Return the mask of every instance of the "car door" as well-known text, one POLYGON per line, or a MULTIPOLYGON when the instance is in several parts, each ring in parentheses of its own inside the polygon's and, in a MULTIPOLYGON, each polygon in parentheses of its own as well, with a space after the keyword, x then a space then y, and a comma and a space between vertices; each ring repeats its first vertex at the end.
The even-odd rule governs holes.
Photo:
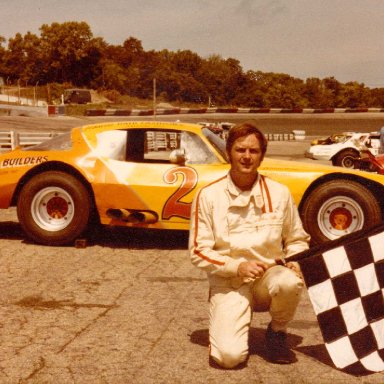
POLYGON ((103 178, 93 185, 98 197, 98 209, 100 217, 102 223, 121 225, 149 225, 162 228, 187 229, 189 225, 191 203, 196 190, 201 186, 221 176, 227 172, 228 166, 220 163, 213 149, 196 133, 179 130, 140 128, 104 132, 100 138, 98 148, 102 156, 104 167, 108 170, 103 178), (127 219, 128 215, 134 213, 131 221, 127 219))

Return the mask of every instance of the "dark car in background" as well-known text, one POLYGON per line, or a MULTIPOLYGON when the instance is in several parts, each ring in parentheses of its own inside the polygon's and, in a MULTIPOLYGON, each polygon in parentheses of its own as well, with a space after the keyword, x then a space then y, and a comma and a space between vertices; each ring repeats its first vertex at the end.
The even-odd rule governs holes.
POLYGON ((85 104, 91 102, 91 94, 90 90, 84 89, 68 89, 64 91, 64 103, 67 104, 85 104))

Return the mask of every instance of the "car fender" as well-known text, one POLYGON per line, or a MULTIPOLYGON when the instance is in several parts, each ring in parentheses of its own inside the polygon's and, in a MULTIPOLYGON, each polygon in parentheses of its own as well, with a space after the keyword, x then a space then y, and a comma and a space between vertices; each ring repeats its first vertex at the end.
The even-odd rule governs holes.
POLYGON ((350 146, 347 147, 344 147, 342 148, 337 152, 331 156, 330 160, 332 160, 336 158, 339 154, 345 151, 352 151, 356 153, 358 156, 360 152, 354 147, 350 146))
MULTIPOLYGON (((381 205, 384 212, 384 201, 381 196, 384 196, 384 185, 380 183, 373 178, 368 177, 371 175, 364 172, 361 176, 359 175, 343 172, 336 172, 334 173, 325 174, 319 177, 312 181, 305 191, 298 205, 299 212, 301 212, 302 207, 304 202, 316 187, 321 184, 329 181, 336 180, 352 180, 357 182, 369 188, 381 205)), ((377 174, 372 176, 377 177, 377 174)))
POLYGON ((20 179, 17 184, 12 194, 11 205, 16 205, 16 202, 21 189, 26 182, 36 175, 48 171, 56 170, 63 171, 76 177, 86 186, 92 197, 94 200, 93 191, 91 187, 90 182, 86 175, 83 171, 83 169, 78 169, 68 164, 58 161, 48 161, 32 168, 27 171, 20 179))

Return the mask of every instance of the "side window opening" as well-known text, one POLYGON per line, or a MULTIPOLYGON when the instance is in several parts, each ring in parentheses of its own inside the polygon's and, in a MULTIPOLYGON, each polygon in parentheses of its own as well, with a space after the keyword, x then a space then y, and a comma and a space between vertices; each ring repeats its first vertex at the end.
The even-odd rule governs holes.
POLYGON ((172 151, 181 149, 184 150, 186 157, 186 164, 207 164, 216 162, 217 158, 202 140, 199 136, 191 132, 148 130, 145 137, 145 141, 144 162, 153 162, 170 163, 170 156, 172 151))
POLYGON ((185 164, 208 164, 217 162, 217 158, 200 137, 192 132, 187 132, 147 129, 129 129, 127 130, 115 130, 102 132, 97 135, 97 145, 96 150, 100 156, 120 161, 144 163, 171 163, 171 155, 172 151, 181 149, 185 154, 186 159, 185 164))
POLYGON ((144 162, 151 162, 170 163, 170 155, 173 150, 180 148, 180 132, 176 131, 171 131, 147 130, 145 136, 145 143, 144 158, 144 162))
POLYGON ((144 162, 145 142, 145 130, 129 130, 127 136, 126 155, 125 160, 129 162, 144 162))

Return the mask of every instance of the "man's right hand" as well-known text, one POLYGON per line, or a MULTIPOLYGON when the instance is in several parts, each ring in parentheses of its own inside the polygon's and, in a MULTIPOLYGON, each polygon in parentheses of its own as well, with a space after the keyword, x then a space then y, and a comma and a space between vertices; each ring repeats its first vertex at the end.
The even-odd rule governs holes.
POLYGON ((238 269, 237 273, 239 277, 256 278, 262 277, 264 273, 268 268, 267 264, 257 261, 252 260, 254 261, 249 261, 240 263, 238 269))

